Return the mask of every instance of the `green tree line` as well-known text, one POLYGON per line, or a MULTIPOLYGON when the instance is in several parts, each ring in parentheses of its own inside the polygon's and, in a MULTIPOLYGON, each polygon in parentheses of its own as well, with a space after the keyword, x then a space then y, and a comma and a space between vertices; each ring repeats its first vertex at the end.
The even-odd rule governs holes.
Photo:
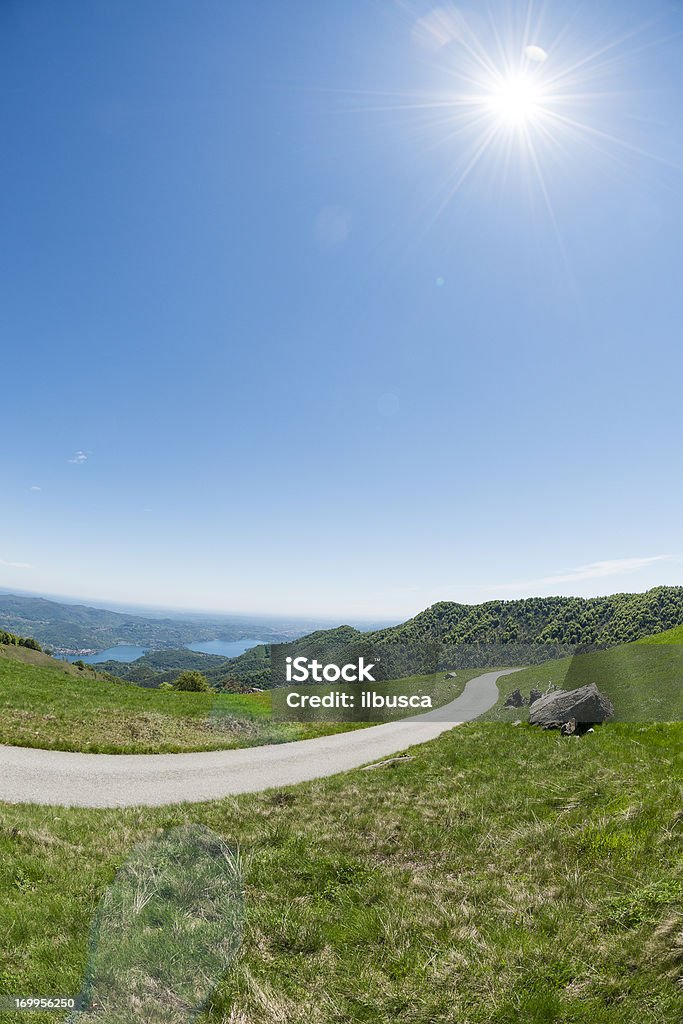
POLYGON ((23 647, 37 651, 41 651, 42 647, 35 639, 22 637, 0 629, 0 644, 23 647))

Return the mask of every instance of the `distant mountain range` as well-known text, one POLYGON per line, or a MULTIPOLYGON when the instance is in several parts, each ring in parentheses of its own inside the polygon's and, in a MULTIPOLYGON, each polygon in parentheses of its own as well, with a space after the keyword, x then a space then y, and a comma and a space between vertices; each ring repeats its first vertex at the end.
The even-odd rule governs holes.
POLYGON ((121 644, 131 644, 155 650, 182 647, 186 644, 216 639, 228 642, 247 638, 275 642, 287 641, 305 631, 305 627, 297 629, 295 625, 268 624, 266 620, 258 622, 247 617, 234 619, 191 616, 186 618, 150 617, 75 604, 67 604, 39 597, 0 593, 0 628, 19 635, 32 637, 57 651, 81 651, 87 649, 98 651, 121 644))

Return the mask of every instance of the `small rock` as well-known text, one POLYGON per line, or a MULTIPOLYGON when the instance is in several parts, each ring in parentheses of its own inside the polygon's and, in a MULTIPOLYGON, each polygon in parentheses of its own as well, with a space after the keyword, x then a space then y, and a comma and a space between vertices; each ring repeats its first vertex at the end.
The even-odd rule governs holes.
POLYGON ((543 696, 540 690, 536 689, 537 688, 532 688, 530 692, 529 701, 529 705, 531 705, 538 700, 543 696))
POLYGON ((457 677, 457 673, 454 671, 450 671, 445 674, 445 678, 448 679, 454 679, 457 677))
POLYGON ((526 702, 519 689, 515 689, 509 694, 504 703, 503 708, 516 708, 525 706, 526 702))
POLYGON ((574 718, 570 718, 569 720, 562 724, 561 729, 561 735, 566 736, 570 736, 576 734, 576 721, 574 718))
POLYGON ((513 727, 514 726, 518 726, 522 724, 522 721, 518 719, 511 723, 513 727))

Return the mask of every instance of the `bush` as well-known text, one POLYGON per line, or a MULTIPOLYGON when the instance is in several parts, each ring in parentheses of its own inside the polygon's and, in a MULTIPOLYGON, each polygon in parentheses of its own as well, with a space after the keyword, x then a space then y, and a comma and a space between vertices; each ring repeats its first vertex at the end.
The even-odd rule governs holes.
POLYGON ((42 651, 41 643, 32 638, 24 638, 19 640, 19 644, 24 647, 36 651, 42 651))
POLYGON ((169 692, 174 690, 174 686, 170 683, 166 681, 162 681, 157 688, 160 691, 165 692, 169 692))
POLYGON ((211 689, 206 678, 201 672, 194 670, 186 670, 179 675, 172 687, 178 691, 201 692, 210 692, 211 689))

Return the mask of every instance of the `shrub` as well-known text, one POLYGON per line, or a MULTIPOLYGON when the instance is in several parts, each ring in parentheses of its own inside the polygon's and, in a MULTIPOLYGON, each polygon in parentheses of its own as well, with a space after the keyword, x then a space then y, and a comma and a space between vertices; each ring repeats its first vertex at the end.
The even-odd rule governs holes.
POLYGON ((210 692, 211 689, 206 678, 201 672, 194 670, 187 670, 182 672, 175 682, 173 688, 178 691, 205 692, 210 692))
POLYGON ((19 640, 19 644, 24 647, 36 651, 42 651, 41 643, 32 638, 23 638, 19 640))

